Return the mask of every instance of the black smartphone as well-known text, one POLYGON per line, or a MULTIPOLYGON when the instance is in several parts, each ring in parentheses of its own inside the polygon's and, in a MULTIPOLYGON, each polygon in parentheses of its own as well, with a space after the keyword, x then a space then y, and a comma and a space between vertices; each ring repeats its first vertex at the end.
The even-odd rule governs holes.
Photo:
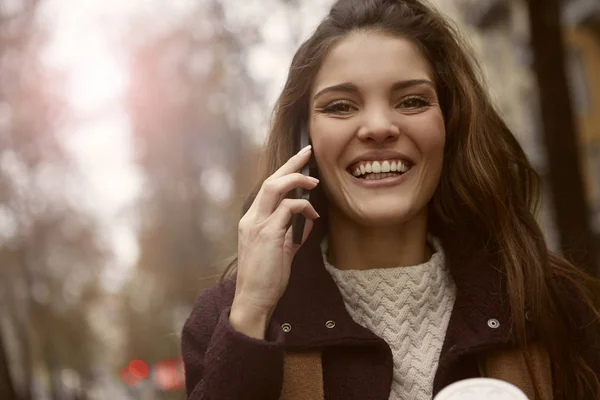
MULTIPOLYGON (((292 231, 294 244, 301 245, 306 219, 303 214, 294 214, 292 218, 292 231)), ((310 140, 306 122, 301 124, 296 140, 297 146, 296 151, 299 151, 310 144, 310 140)), ((310 191, 300 187, 295 189, 294 198, 301 199, 310 200, 310 191)), ((311 153, 311 160, 305 164, 301 170, 301 173, 306 176, 310 176, 310 170, 313 156, 311 153)))

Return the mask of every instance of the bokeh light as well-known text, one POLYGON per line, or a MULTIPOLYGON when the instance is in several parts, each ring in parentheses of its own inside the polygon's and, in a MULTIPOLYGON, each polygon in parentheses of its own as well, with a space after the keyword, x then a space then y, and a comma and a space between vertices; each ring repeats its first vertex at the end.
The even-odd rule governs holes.
POLYGON ((134 377, 138 379, 144 379, 148 377, 149 372, 149 368, 147 364, 143 361, 141 360, 132 360, 129 364, 128 369, 129 373, 134 377))

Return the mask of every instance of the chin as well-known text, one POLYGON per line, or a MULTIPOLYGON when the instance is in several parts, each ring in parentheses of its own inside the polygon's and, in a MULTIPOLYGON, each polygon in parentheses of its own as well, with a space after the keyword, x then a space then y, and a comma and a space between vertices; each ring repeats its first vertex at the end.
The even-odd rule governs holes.
POLYGON ((394 204, 382 204, 375 207, 371 206, 355 210, 350 214, 354 214, 361 225, 370 226, 386 226, 403 225, 409 222, 419 214, 417 209, 411 207, 403 206, 397 202, 394 204))

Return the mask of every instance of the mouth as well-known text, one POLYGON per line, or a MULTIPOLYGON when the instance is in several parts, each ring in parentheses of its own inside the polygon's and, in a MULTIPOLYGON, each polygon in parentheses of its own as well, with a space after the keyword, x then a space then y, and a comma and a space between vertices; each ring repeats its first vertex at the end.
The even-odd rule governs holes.
POLYGON ((383 160, 379 161, 361 161, 353 164, 347 168, 347 172, 358 179, 365 180, 380 180, 403 175, 411 169, 413 165, 403 160, 383 160))

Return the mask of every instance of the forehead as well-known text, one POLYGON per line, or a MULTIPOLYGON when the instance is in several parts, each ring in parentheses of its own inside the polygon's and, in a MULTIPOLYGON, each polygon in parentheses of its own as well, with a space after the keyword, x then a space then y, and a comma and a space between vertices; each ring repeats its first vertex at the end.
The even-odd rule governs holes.
POLYGON ((426 79, 433 80, 430 65, 416 45, 408 39, 376 32, 353 32, 332 47, 324 59, 313 86, 313 93, 325 87, 343 82, 352 82, 358 86, 389 85, 401 80, 420 79, 426 79))

